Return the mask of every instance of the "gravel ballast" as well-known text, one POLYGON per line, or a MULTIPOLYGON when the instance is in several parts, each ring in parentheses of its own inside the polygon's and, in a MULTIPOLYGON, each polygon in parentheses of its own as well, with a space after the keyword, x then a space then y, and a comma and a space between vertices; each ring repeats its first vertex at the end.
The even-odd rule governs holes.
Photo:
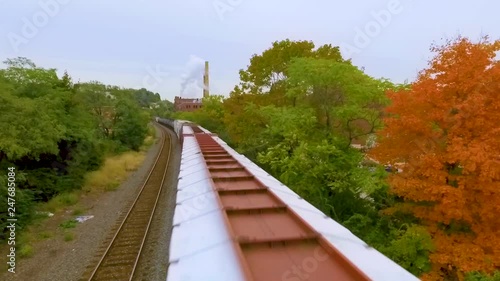
MULTIPOLYGON (((151 227, 147 237, 137 269, 134 280, 143 281, 166 280, 168 267, 170 239, 172 231, 172 224, 176 201, 177 187, 177 181, 179 173, 181 153, 180 143, 177 141, 172 141, 172 153, 170 161, 171 164, 168 169, 165 181, 153 219, 151 227)), ((172 131, 168 131, 174 140, 177 136, 172 131)))

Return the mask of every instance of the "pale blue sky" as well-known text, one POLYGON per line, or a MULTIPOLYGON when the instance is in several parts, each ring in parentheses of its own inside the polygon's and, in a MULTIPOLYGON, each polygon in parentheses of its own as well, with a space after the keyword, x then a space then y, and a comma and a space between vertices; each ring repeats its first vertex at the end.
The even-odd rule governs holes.
POLYGON ((0 59, 22 56, 28 57, 40 66, 67 70, 76 81, 98 80, 105 83, 127 87, 146 87, 170 100, 180 93, 183 79, 194 77, 196 81, 187 86, 184 96, 200 97, 202 93, 198 86, 202 79, 202 60, 209 60, 211 69, 211 92, 226 95, 239 81, 238 70, 246 67, 252 54, 260 53, 269 47, 273 41, 289 38, 293 40, 311 40, 318 46, 326 43, 343 46, 344 56, 351 57, 356 65, 365 67, 366 72, 375 77, 385 77, 397 82, 414 79, 418 70, 424 68, 430 56, 429 49, 432 42, 462 34, 476 40, 483 34, 500 39, 500 2, 493 0, 459 1, 401 0, 366 0, 344 1, 320 0, 311 1, 297 0, 139 0, 0 0, 0 59), (359 30, 368 30, 369 35, 362 40, 359 30), (345 46, 357 48, 356 52, 349 53, 345 46))

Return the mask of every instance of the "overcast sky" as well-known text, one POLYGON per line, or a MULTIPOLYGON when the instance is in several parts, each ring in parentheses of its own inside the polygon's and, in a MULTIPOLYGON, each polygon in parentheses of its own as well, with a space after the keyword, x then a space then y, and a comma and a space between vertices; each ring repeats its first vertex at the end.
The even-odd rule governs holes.
POLYGON ((365 67, 366 72, 375 77, 385 77, 397 82, 415 79, 417 72, 426 66, 430 57, 429 48, 433 42, 442 42, 441 38, 452 38, 460 34, 476 40, 482 35, 488 35, 493 39, 500 39, 500 2, 496 0, 455 1, 407 0, 357 0, 351 1, 307 0, 0 0, 0 60, 20 56, 31 58, 37 65, 47 68, 56 68, 62 73, 65 69, 77 81, 97 80, 107 84, 138 88, 145 87, 170 100, 181 93, 181 84, 186 84, 183 97, 201 97, 202 66, 204 59, 210 62, 211 93, 227 95, 239 81, 238 70, 246 67, 252 54, 261 52, 270 47, 273 41, 286 39, 299 40, 312 40, 316 45, 329 44, 341 46, 344 57, 352 58, 356 65, 365 67))

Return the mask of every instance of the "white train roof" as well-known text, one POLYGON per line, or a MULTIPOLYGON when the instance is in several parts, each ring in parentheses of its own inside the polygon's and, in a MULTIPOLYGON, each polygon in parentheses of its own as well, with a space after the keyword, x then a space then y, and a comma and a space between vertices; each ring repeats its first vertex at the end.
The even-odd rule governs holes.
MULTIPOLYGON (((219 206, 216 193, 212 187, 209 173, 199 146, 193 134, 193 130, 188 126, 183 126, 183 145, 176 203, 170 249, 170 263, 168 271, 167 281, 236 281, 245 280, 239 264, 235 250, 225 225, 222 213, 219 206)), ((346 228, 327 216, 244 156, 238 153, 217 136, 211 137, 223 147, 232 156, 304 220, 372 280, 389 281, 413 281, 419 279, 376 250, 370 247, 346 228)), ((206 134, 211 132, 200 127, 206 134)), ((178 126, 182 126, 183 122, 178 122, 178 126)))

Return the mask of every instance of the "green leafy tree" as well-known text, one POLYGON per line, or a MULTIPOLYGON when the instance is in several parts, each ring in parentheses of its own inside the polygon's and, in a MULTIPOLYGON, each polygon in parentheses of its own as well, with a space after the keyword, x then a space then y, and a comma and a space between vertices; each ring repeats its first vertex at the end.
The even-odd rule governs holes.
POLYGON ((95 122, 96 122, 100 132, 105 137, 111 137, 112 125, 113 127, 112 120, 115 114, 114 110, 116 102, 116 96, 112 95, 105 85, 97 81, 92 81, 88 83, 82 83, 77 85, 77 97, 95 117, 95 122))
POLYGON ((154 93, 144 88, 142 88, 138 90, 135 90, 133 94, 134 98, 139 105, 144 108, 148 108, 153 104, 157 103, 161 101, 161 97, 158 93, 154 93))
POLYGON ((148 116, 141 111, 137 105, 128 100, 121 100, 117 103, 116 110, 116 114, 114 119, 113 134, 113 139, 118 141, 125 146, 134 150, 139 150, 147 133, 147 128, 148 116))
POLYGON ((156 102, 150 106, 150 111, 151 115, 150 116, 151 118, 155 117, 168 118, 172 118, 175 112, 173 103, 167 100, 162 100, 158 102, 156 102))
POLYGON ((384 91, 393 86, 385 80, 377 80, 368 76, 355 66, 348 62, 324 59, 306 58, 296 58, 289 68, 289 79, 290 89, 286 95, 303 100, 315 108, 319 120, 327 129, 344 136, 350 144, 353 140, 372 134, 376 128, 381 126, 382 109, 387 103, 384 91))
POLYGON ((53 107, 54 101, 48 98, 31 99, 31 98, 17 96, 5 87, 0 95, 0 120, 2 136, 0 139, 0 150, 4 156, 10 159, 18 159, 27 156, 37 159, 41 154, 46 153, 56 154, 58 151, 58 141, 65 136, 65 127, 56 119, 57 113, 53 107))
MULTIPOLYGON (((141 109, 134 97, 135 90, 106 85, 96 82, 74 84, 67 71, 60 79, 54 69, 45 69, 37 66, 25 57, 5 60, 7 68, 0 71, 0 130, 2 134, 0 138, 0 168, 4 171, 9 167, 16 167, 16 214, 20 229, 24 228, 30 221, 36 203, 46 201, 60 193, 80 188, 87 172, 97 169, 103 161, 105 155, 116 150, 116 141, 123 147, 137 149, 143 141, 147 127, 147 112, 141 109)), ((0 175, 0 195, 5 196, 5 177, 0 175)), ((0 212, 0 224, 5 222, 7 208, 1 207, 0 212)), ((155 100, 159 97, 155 94, 148 94, 148 98, 155 100)), ((0 241, 5 237, 3 231, 0 235, 0 241)))

